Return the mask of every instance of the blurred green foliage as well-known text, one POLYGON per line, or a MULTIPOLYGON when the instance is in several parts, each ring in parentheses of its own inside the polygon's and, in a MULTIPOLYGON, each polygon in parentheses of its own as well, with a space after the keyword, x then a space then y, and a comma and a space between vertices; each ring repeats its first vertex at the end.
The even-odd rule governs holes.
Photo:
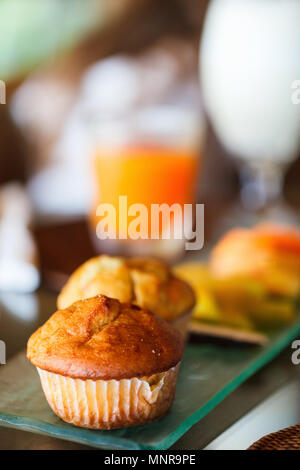
POLYGON ((85 36, 90 30, 105 20, 105 0, 0 0, 0 78, 7 81, 15 79, 27 73, 46 59, 50 58, 72 46, 85 36))

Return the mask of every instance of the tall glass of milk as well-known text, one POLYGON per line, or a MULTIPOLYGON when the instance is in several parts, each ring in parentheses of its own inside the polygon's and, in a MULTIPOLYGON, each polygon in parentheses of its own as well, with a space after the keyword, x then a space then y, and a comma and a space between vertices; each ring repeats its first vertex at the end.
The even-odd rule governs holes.
POLYGON ((226 149, 238 159, 241 172, 242 189, 241 198, 244 206, 255 211, 276 205, 281 194, 282 182, 285 168, 298 154, 300 143, 300 0, 212 0, 206 18, 200 49, 200 75, 206 109, 216 132, 226 149))

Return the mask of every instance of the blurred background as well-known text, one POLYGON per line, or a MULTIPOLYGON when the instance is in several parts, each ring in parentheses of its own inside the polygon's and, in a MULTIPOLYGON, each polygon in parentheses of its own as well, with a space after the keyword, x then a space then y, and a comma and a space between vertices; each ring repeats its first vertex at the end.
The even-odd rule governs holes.
MULTIPOLYGON (((29 335, 55 311, 57 293, 75 268, 97 253, 144 254, 157 256, 169 262, 204 258, 219 237, 231 227, 248 226, 267 220, 287 223, 299 229, 300 185, 300 0, 0 0, 0 80, 6 84, 6 104, 0 104, 0 339, 7 344, 7 359, 25 347, 29 335), (151 203, 205 203, 205 247, 199 252, 185 252, 179 240, 159 240, 151 244, 138 241, 99 241, 95 236, 98 220, 96 209, 100 202, 115 204, 118 216, 118 196, 126 194, 130 203, 144 203, 148 209, 151 203)), ((253 429, 267 432, 274 416, 284 415, 286 419, 275 427, 298 420, 299 387, 297 382, 294 400, 298 412, 290 411, 292 418, 277 401, 266 419, 259 409, 264 426, 255 424, 253 429)), ((264 376, 259 377, 255 388, 251 385, 245 402, 250 409, 253 397, 265 398, 264 376)), ((274 379, 277 388, 292 366, 287 355, 274 379)), ((2 441, 16 438, 5 429, 2 441)), ((285 395, 283 402, 292 403, 293 399, 285 395)), ((123 236, 122 227, 117 225, 118 234, 123 236)), ((247 441, 249 446, 249 427, 247 423, 247 441)))
MULTIPOLYGON (((135 247, 100 245, 93 239, 97 222, 95 209, 100 202, 116 203, 118 196, 127 193, 129 203, 204 203, 206 248, 226 228, 271 217, 296 222, 300 201, 300 107, 291 102, 292 82, 300 78, 300 13, 298 0, 188 0, 75 0, 68 2, 57 0, 0 0, 0 79, 6 82, 6 105, 0 105, 0 209, 0 290, 30 292, 42 281, 49 288, 57 291, 76 267, 96 252, 107 251, 135 253, 135 247)), ((170 242, 147 249, 149 253, 171 260, 185 254, 170 242)))

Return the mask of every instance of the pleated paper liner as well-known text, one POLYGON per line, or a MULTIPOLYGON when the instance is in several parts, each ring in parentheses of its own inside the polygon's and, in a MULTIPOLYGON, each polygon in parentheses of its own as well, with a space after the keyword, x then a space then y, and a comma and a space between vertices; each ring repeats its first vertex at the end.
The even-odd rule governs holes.
POLYGON ((165 372, 153 375, 149 377, 115 380, 87 380, 75 379, 38 369, 44 393, 51 408, 64 421, 83 427, 94 429, 112 429, 140 425, 159 418, 167 412, 171 405, 174 397, 177 377, 180 364, 165 372))
POLYGON ((171 321, 172 326, 181 334, 185 342, 189 341, 188 340, 189 334, 189 326, 192 315, 192 310, 190 310, 171 321))

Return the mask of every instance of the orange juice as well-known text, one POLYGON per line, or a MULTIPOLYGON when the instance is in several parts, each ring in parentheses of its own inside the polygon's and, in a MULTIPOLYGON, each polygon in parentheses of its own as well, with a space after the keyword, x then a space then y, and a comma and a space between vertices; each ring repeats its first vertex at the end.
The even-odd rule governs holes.
POLYGON ((134 144, 123 147, 111 148, 98 148, 94 160, 95 197, 91 219, 92 225, 96 227, 98 220, 96 213, 97 206, 101 203, 109 203, 115 207, 117 218, 117 232, 119 236, 119 196, 127 196, 128 206, 135 203, 144 204, 150 213, 152 204, 161 204, 165 203, 169 205, 176 203, 181 205, 193 203, 195 198, 196 177, 199 160, 195 150, 168 147, 161 145, 142 145, 134 144))

